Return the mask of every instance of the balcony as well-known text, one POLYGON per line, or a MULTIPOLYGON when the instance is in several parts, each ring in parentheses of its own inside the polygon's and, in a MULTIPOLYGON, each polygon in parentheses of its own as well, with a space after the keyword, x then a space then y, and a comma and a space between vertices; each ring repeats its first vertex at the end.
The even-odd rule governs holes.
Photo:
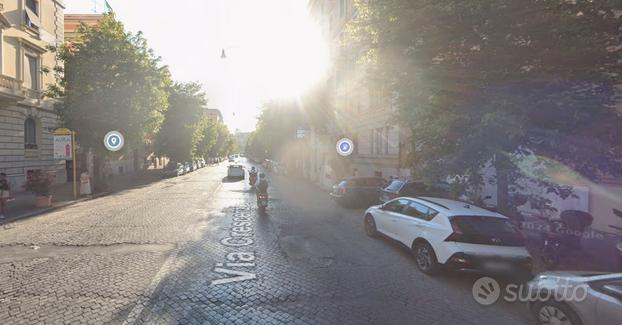
POLYGON ((42 99, 43 92, 39 90, 30 89, 22 86, 22 82, 12 77, 0 75, 0 104, 6 104, 15 103, 27 99, 36 101, 42 99))
POLYGON ((22 88, 22 90, 26 98, 37 100, 41 99, 42 95, 42 92, 38 90, 29 89, 27 88, 22 88))
POLYGON ((25 94, 21 86, 21 82, 14 78, 4 75, 0 75, 0 102, 15 102, 23 100, 29 95, 25 94))

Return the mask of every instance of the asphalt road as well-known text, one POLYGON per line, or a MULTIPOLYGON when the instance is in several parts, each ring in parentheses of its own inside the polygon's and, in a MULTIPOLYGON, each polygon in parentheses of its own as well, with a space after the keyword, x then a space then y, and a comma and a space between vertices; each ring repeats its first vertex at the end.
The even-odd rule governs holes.
POLYGON ((226 180, 226 164, 221 164, 117 194, 81 203, 62 210, 5 225, 0 231, 0 324, 77 323, 148 324, 266 324, 279 323, 344 324, 523 324, 530 321, 522 304, 499 302, 489 306, 480 306, 471 295, 472 283, 482 275, 467 273, 448 273, 433 278, 417 271, 407 249, 387 239, 373 239, 366 236, 362 225, 362 210, 348 210, 335 206, 325 193, 301 181, 270 174, 270 205, 265 215, 257 215, 254 195, 246 181, 226 180))

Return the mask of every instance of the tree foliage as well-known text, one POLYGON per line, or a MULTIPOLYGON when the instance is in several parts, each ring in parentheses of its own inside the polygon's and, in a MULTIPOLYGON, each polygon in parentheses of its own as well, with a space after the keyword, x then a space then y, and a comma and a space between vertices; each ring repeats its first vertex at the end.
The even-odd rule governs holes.
POLYGON ((201 85, 197 83, 177 83, 169 88, 169 105, 164 121, 156 139, 156 154, 166 156, 176 161, 183 161, 190 160, 193 156, 195 132, 200 125, 202 117, 205 115, 205 106, 207 102, 204 92, 201 89, 201 85))
POLYGON ((207 156, 212 157, 221 157, 233 153, 237 149, 235 145, 235 140, 233 136, 229 131, 227 127, 221 122, 217 122, 210 125, 211 128, 208 134, 215 133, 214 143, 212 146, 203 148, 203 151, 207 153, 207 156))
POLYGON ((264 103, 261 114, 258 119, 255 131, 249 137, 246 147, 246 152, 259 159, 270 158, 274 159, 283 153, 289 143, 296 139, 296 131, 299 127, 306 128, 308 120, 297 100, 275 100, 264 103))
MULTIPOLYGON (((612 0, 595 1, 539 0, 490 0, 468 1, 446 0, 387 0, 383 1, 356 1, 358 15, 348 26, 350 46, 362 49, 359 60, 368 70, 370 79, 381 80, 396 94, 399 113, 396 118, 412 131, 412 165, 416 174, 432 180, 457 175, 466 175, 466 184, 482 184, 482 166, 491 161, 495 163, 501 208, 509 206, 508 193, 520 191, 519 178, 527 177, 519 162, 525 157, 530 156, 566 167, 585 177, 595 178, 603 174, 621 174, 622 138, 620 114, 613 107, 618 99, 614 87, 621 82, 621 51, 622 2, 612 0)), ((537 178, 532 181, 553 185, 547 178, 537 178)))
POLYGON ((125 137, 126 143, 135 146, 152 141, 162 122, 167 106, 167 88, 170 83, 170 75, 167 67, 161 65, 159 59, 148 46, 141 33, 133 34, 125 31, 123 24, 116 20, 112 13, 103 17, 97 26, 93 27, 82 25, 79 31, 81 35, 81 42, 57 49, 57 53, 64 66, 54 68, 59 82, 48 90, 53 97, 61 97, 64 101, 57 108, 60 115, 66 126, 77 131, 77 139, 81 146, 92 149, 97 153, 108 153, 103 146, 103 136, 111 130, 119 130, 125 137))

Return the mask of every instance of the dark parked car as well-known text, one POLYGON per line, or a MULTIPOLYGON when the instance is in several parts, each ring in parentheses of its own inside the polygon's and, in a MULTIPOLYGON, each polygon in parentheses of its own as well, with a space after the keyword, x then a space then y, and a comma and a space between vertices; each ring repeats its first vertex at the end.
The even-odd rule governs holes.
POLYGON ((185 172, 185 168, 183 164, 179 163, 170 162, 166 167, 167 168, 164 168, 162 173, 163 177, 173 177, 183 175, 185 172))
POLYGON ((381 190, 379 199, 382 204, 398 197, 409 197, 426 196, 448 198, 449 196, 449 184, 442 182, 429 186, 420 181, 393 180, 388 186, 381 190))
POLYGON ((348 207, 366 207, 378 203, 378 189, 387 181, 379 177, 352 177, 343 180, 339 183, 333 186, 332 192, 330 194, 338 204, 348 207))

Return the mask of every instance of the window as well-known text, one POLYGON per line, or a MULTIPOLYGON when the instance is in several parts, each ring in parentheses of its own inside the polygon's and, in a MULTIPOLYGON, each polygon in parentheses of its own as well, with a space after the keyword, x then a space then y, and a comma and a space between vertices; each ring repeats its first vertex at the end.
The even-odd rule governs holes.
POLYGON ((35 90, 39 90, 38 81, 38 58, 34 56, 30 55, 25 55, 24 74, 24 86, 30 89, 35 90))
POLYGON ((488 216, 452 216, 450 219, 452 226, 457 227, 462 233, 462 240, 470 243, 479 244, 490 244, 506 246, 524 246, 524 239, 520 233, 512 223, 507 219, 488 216))
POLYGON ((432 218, 438 214, 438 212, 429 208, 428 207, 413 201, 412 201, 404 208, 404 214, 416 218, 428 221, 432 220, 432 218))
POLYGON ((372 145, 372 154, 374 154, 379 155, 383 153, 383 141, 384 143, 383 136, 383 132, 384 128, 377 128, 373 130, 372 129, 373 134, 372 145))
POLYGON ((26 0, 26 8, 30 9, 33 13, 38 14, 38 1, 34 0, 26 0))
POLYGON ((388 155, 389 151, 388 134, 389 136, 389 127, 386 127, 385 129, 384 127, 382 139, 383 141, 383 154, 388 155))
POLYGON ((401 213, 406 205, 408 205, 408 200, 404 199, 400 199, 392 201, 391 201, 385 204, 384 209, 384 210, 392 212, 396 212, 401 213))
POLYGON ((404 184, 404 182, 398 180, 394 180, 386 189, 388 191, 392 192, 396 192, 400 191, 400 190, 404 184))
POLYGON ((30 117, 25 120, 24 125, 24 139, 25 149, 36 149, 37 147, 36 134, 36 123, 34 119, 30 117))
POLYGON ((34 0, 26 0, 26 6, 24 15, 25 19, 25 24, 29 27, 34 29, 38 29, 40 25, 39 10, 39 6, 38 1, 34 0))
POLYGON ((387 134, 387 141, 388 145, 387 152, 388 155, 398 155, 399 153, 399 131, 397 127, 388 127, 387 134))

